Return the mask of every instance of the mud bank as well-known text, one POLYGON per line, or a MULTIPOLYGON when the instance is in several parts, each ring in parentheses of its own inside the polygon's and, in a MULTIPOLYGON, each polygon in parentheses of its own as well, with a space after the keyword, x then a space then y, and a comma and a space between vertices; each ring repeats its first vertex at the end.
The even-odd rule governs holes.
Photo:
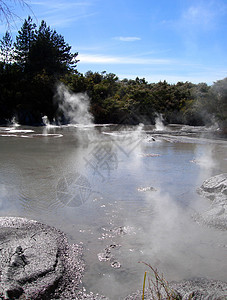
POLYGON ((102 297, 91 293, 88 295, 83 289, 81 283, 85 265, 81 259, 82 249, 80 245, 69 245, 65 235, 60 231, 52 227, 33 221, 22 218, 11 218, 0 218, 0 250, 1 254, 0 259, 0 299, 95 299, 105 299, 102 297))
POLYGON ((203 223, 209 226, 215 227, 222 230, 227 230, 227 173, 223 173, 212 177, 204 181, 201 187, 197 190, 200 195, 204 197, 210 199, 211 203, 210 207, 205 211, 201 213, 195 215, 195 219, 200 223, 203 223))

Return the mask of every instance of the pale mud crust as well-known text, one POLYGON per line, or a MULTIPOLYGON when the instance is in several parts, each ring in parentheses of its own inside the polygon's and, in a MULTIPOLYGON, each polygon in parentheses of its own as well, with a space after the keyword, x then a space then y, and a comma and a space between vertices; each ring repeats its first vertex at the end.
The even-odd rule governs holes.
POLYGON ((31 300, 41 299, 106 299, 101 296, 91 294, 86 294, 82 287, 82 279, 85 266, 82 258, 82 247, 79 245, 69 245, 66 238, 65 234, 55 228, 40 223, 35 221, 22 218, 7 217, 5 218, 0 218, 0 299, 33 299, 31 300))
MULTIPOLYGON (((172 292, 173 298, 170 299, 184 300, 227 300, 227 283, 220 281, 210 280, 202 278, 197 279, 180 281, 181 282, 175 282, 169 283, 169 293, 172 292)), ((126 297, 125 300, 142 300, 142 291, 138 291, 126 297)), ((147 288, 144 295, 144 300, 152 299, 152 292, 147 288)), ((161 300, 162 299, 169 299, 165 297, 167 295, 163 293, 161 300)), ((158 299, 160 298, 153 298, 158 299)))
POLYGON ((227 230, 227 173, 223 173, 212 177, 204 181, 200 188, 197 190, 200 195, 207 198, 211 200, 211 204, 208 210, 204 211, 205 212, 195 214, 194 218, 198 223, 202 223, 207 225, 213 227, 223 230, 227 230))

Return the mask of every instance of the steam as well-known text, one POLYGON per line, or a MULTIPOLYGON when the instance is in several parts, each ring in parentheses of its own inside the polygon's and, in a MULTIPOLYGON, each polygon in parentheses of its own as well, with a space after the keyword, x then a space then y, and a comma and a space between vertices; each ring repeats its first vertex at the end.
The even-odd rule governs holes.
POLYGON ((164 124, 163 122, 163 118, 162 114, 158 114, 156 118, 155 119, 155 130, 158 131, 164 131, 166 129, 164 124))
POLYGON ((45 126, 49 126, 50 124, 49 120, 47 116, 43 116, 42 119, 42 121, 45 126))
POLYGON ((59 110, 62 112, 66 122, 72 124, 78 124, 89 125, 93 123, 93 118, 90 112, 89 111, 90 103, 88 95, 85 93, 76 93, 78 94, 73 93, 62 83, 58 85, 57 90, 56 97, 59 101, 59 110))
POLYGON ((17 121, 16 117, 14 116, 11 121, 11 122, 10 126, 11 125, 14 127, 19 127, 20 126, 17 121))

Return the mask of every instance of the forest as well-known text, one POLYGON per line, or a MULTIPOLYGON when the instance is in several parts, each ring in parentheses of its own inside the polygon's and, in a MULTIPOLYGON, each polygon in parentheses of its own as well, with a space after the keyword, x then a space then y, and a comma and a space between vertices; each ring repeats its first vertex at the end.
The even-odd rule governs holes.
POLYGON ((56 94, 57 87, 61 82, 68 87, 72 93, 86 93, 90 100, 90 111, 94 118, 94 123, 121 123, 136 124, 140 123, 153 124, 158 113, 162 115, 164 122, 194 125, 211 125, 215 123, 223 128, 227 128, 227 77, 214 83, 210 86, 205 83, 194 84, 190 82, 179 82, 175 84, 169 84, 165 80, 157 83, 148 83, 145 78, 127 79, 120 80, 116 74, 104 72, 95 72, 89 71, 83 75, 77 71, 78 53, 72 53, 70 45, 65 42, 64 37, 51 28, 43 20, 38 27, 29 16, 24 22, 14 42, 10 33, 6 32, 0 41, 0 124, 9 124, 14 117, 19 124, 38 126, 43 125, 42 117, 47 116, 50 122, 55 122, 59 124, 68 122, 67 118, 60 109, 60 104, 56 94))

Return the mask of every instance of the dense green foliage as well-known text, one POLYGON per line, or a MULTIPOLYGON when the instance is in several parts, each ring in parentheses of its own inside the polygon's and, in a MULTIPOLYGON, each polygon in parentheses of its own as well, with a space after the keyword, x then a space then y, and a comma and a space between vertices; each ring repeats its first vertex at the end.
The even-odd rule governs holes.
POLYGON ((47 115, 50 121, 63 119, 59 112, 58 105, 55 95, 57 83, 62 82, 75 93, 86 92, 90 99, 90 109, 96 123, 117 123, 121 122, 133 124, 144 123, 153 124, 157 114, 161 114, 167 123, 181 123, 195 125, 211 124, 215 121, 224 124, 227 118, 227 78, 216 82, 212 86, 202 83, 196 85, 189 82, 179 82, 175 84, 169 84, 165 81, 156 83, 149 83, 144 79, 136 78, 135 80, 127 79, 119 80, 115 74, 103 72, 99 73, 90 71, 85 74, 78 73, 76 69, 77 53, 72 54, 70 46, 65 42, 63 37, 53 30, 42 20, 38 29, 29 16, 18 33, 14 44, 8 32, 7 32, 0 42, 0 123, 8 123, 15 115, 20 124, 35 125, 42 125, 42 116, 47 115))
POLYGON ((162 114, 163 118, 166 123, 177 123, 193 125, 210 125, 217 123, 223 126, 227 119, 227 78, 218 81, 209 87, 206 83, 194 84, 187 82, 179 82, 176 84, 169 84, 165 81, 156 83, 147 83, 145 79, 136 78, 135 80, 127 79, 119 80, 115 74, 98 73, 89 71, 85 75, 79 74, 68 75, 64 77, 63 82, 70 87, 73 92, 87 92, 91 100, 91 111, 95 118, 95 123, 106 123, 110 122, 115 123, 123 122, 133 124, 137 124, 141 122, 148 124, 154 124, 157 114, 162 114))

